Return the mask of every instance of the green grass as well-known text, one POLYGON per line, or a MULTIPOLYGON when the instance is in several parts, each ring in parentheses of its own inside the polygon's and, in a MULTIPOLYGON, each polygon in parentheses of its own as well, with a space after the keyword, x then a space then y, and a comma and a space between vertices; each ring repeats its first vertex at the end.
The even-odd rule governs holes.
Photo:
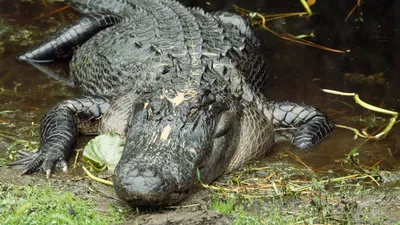
MULTIPOLYGON (((233 217, 235 225, 245 225, 250 224, 254 225, 269 224, 338 224, 354 224, 361 221, 355 217, 354 219, 350 213, 344 213, 337 218, 329 217, 330 212, 333 214, 332 205, 326 204, 326 202, 321 205, 317 205, 313 202, 309 203, 305 202, 302 203, 293 197, 289 197, 285 200, 281 199, 275 199, 267 201, 263 201, 259 199, 255 200, 248 200, 248 199, 240 201, 240 197, 236 196, 237 197, 230 197, 229 200, 213 199, 211 205, 211 209, 218 211, 231 217, 233 217), (291 204, 286 201, 292 200, 297 204, 291 204), (226 209, 233 209, 231 211, 226 209), (236 201, 233 205, 231 204, 236 201)), ((371 214, 366 214, 366 218, 361 222, 369 222, 371 221, 380 222, 384 221, 380 218, 373 218, 371 214)))
POLYGON ((269 224, 288 224, 303 223, 305 222, 301 215, 292 215, 288 213, 282 205, 274 201, 268 202, 256 201, 242 200, 237 196, 232 196, 224 198, 213 196, 211 204, 211 209, 218 211, 224 214, 234 218, 234 225, 250 224, 254 225, 269 224))
POLYGON ((6 185, 0 183, 0 223, 11 225, 28 224, 32 225, 37 224, 116 224, 124 221, 123 213, 111 206, 108 215, 101 215, 96 208, 96 204, 88 200, 69 192, 52 190, 54 189, 49 185, 29 187, 31 186, 22 186, 6 185))
POLYGON ((233 212, 235 210, 236 200, 235 198, 230 197, 223 199, 219 199, 219 198, 215 196, 213 197, 214 201, 211 202, 211 208, 224 214, 229 214, 233 212))
MULTIPOLYGON (((340 177, 334 174, 317 175, 289 167, 278 167, 272 166, 263 170, 244 170, 231 174, 231 178, 207 187, 212 193, 210 208, 220 212, 234 219, 234 224, 336 224, 392 224, 399 221, 400 213, 396 213, 397 199, 399 188, 379 186, 369 177, 359 174, 340 177), (291 175, 291 173, 296 174, 297 178, 291 175), (301 180, 297 177, 302 174, 301 180), (262 179, 264 175, 267 179, 262 179)), ((376 174, 374 177, 379 178, 376 174)))

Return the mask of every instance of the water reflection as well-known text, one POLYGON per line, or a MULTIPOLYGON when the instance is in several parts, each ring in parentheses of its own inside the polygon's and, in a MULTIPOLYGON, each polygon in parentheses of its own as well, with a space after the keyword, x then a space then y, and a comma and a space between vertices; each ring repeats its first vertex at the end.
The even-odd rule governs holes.
MULTIPOLYGON (((269 23, 270 27, 279 32, 288 32, 296 35, 314 33, 316 37, 310 40, 329 47, 351 51, 345 54, 333 53, 284 41, 266 32, 260 31, 259 35, 264 39, 265 50, 270 62, 271 73, 265 91, 268 97, 273 100, 285 100, 308 103, 324 110, 339 123, 361 127, 368 125, 356 119, 358 115, 368 117, 372 115, 381 116, 367 111, 354 104, 352 99, 324 94, 318 89, 327 88, 359 93, 363 99, 373 104, 400 111, 399 91, 397 89, 400 83, 400 67, 398 60, 400 52, 399 5, 396 1, 365 1, 360 9, 357 9, 347 22, 343 21, 355 3, 351 1, 331 1, 317 4, 312 8, 317 14, 310 18, 293 18, 277 20, 269 23), (346 78, 344 73, 369 75, 383 72, 384 83, 359 83, 346 78)), ((5 148, 15 139, 33 139, 31 131, 37 129, 41 115, 59 101, 79 95, 79 92, 56 82, 29 65, 16 62, 14 56, 41 40, 59 28, 77 18, 78 13, 71 8, 51 15, 46 15, 66 5, 62 2, 32 1, 1 1, 0 7, 0 154, 5 154, 5 148)), ((302 152, 286 144, 278 144, 273 154, 269 156, 268 160, 294 161, 292 157, 286 155, 288 151, 296 153, 307 165, 326 171, 341 169, 341 162, 347 152, 356 147, 363 149, 360 158, 363 164, 372 165, 382 159, 380 166, 387 169, 396 169, 399 165, 400 150, 399 129, 396 127, 387 139, 378 142, 359 139, 353 140, 351 132, 339 129, 315 150, 302 152)), ((236 4, 244 8, 267 13, 278 13, 303 11, 299 2, 295 1, 253 1, 182 1, 188 5, 201 7, 209 11, 224 9, 232 11, 232 4, 236 4)), ((67 63, 58 63, 55 68, 65 68, 67 63)))

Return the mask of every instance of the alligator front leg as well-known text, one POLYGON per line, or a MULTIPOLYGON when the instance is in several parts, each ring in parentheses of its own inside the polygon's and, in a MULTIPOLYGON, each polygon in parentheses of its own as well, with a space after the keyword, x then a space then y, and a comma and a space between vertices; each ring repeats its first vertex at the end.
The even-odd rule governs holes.
POLYGON ((291 140, 292 144, 302 149, 311 148, 316 145, 331 133, 334 129, 334 122, 328 118, 326 114, 320 110, 308 105, 289 102, 269 102, 264 109, 264 114, 267 115, 274 125, 275 129, 279 131, 291 140))
POLYGON ((58 31, 51 37, 25 53, 17 57, 18 60, 39 63, 45 63, 54 61, 57 58, 70 57, 73 53, 74 48, 78 47, 100 31, 118 23, 122 20, 120 16, 112 14, 92 13, 94 14, 89 14, 81 18, 74 23, 58 31))
POLYGON ((43 116, 41 123, 40 142, 40 146, 37 152, 27 155, 20 159, 11 163, 10 166, 24 165, 25 167, 22 174, 32 173, 40 168, 46 172, 47 177, 49 177, 54 166, 62 167, 64 171, 67 171, 67 162, 75 145, 78 132, 77 125, 77 121, 83 121, 97 120, 109 109, 110 105, 107 98, 100 96, 86 96, 64 101, 57 105, 50 111, 43 116))

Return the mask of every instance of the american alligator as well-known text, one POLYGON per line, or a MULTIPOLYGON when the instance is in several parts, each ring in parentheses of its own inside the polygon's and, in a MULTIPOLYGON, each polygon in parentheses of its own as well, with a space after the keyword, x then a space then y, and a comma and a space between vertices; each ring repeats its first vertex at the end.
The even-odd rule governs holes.
POLYGON ((260 90, 267 77, 267 64, 260 50, 260 44, 248 21, 240 16, 229 12, 207 13, 198 8, 188 8, 173 0, 70 0, 71 4, 85 14, 82 18, 57 32, 54 36, 18 57, 19 60, 34 63, 51 62, 57 58, 73 55, 70 65, 70 78, 87 95, 61 102, 44 115, 41 122, 41 144, 37 152, 15 161, 12 165, 26 166, 22 174, 34 172, 41 168, 49 175, 55 166, 60 166, 65 170, 77 137, 79 124, 86 121, 99 121, 99 132, 114 131, 126 137, 123 155, 116 168, 113 180, 116 193, 122 199, 136 206, 170 205, 179 202, 199 187, 197 170, 203 183, 210 183, 225 172, 239 167, 266 154, 282 134, 296 146, 302 149, 313 147, 333 131, 334 124, 323 112, 305 104, 267 101, 260 90), (283 131, 278 136, 276 130, 283 131))

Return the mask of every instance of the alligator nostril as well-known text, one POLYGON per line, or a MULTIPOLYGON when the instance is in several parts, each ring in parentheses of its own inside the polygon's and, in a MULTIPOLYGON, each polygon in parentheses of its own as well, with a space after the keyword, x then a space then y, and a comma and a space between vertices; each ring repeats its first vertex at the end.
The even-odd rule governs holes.
POLYGON ((153 204, 161 199, 165 197, 161 195, 164 182, 161 176, 157 172, 150 170, 152 169, 140 168, 129 169, 125 167, 116 168, 114 179, 114 187, 119 197, 124 200, 132 204, 139 205, 149 205, 153 204))
POLYGON ((128 188, 127 191, 133 191, 139 193, 147 194, 151 194, 153 192, 157 192, 161 188, 162 182, 161 178, 156 175, 153 171, 148 170, 140 171, 138 169, 134 169, 136 170, 131 171, 122 183, 128 188))

